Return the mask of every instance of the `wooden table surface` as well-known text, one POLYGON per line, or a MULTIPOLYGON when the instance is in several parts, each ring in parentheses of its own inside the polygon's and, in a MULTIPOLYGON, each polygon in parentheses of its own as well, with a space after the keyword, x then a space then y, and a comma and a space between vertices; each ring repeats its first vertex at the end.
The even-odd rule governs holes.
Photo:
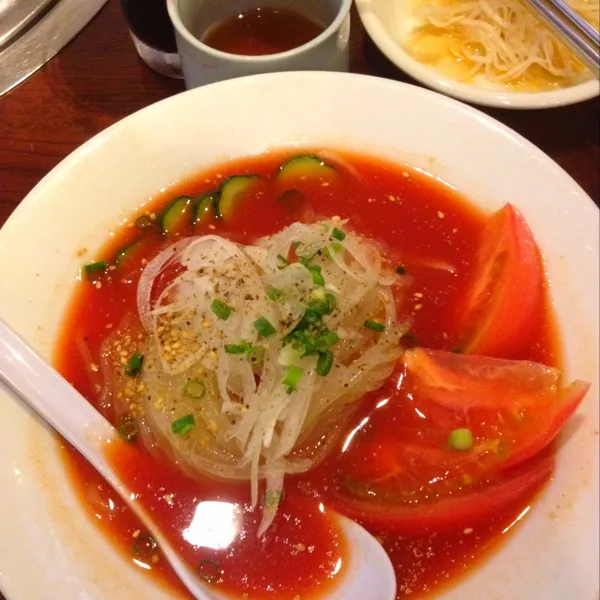
MULTIPOLYGON (((79 145, 113 123, 147 105, 183 90, 183 82, 156 75, 139 60, 134 50, 117 0, 109 0, 107 4, 85 29, 58 55, 39 71, 11 92, 0 98, 0 226, 5 221, 17 205, 42 177, 79 145)), ((594 100, 574 106, 541 111, 514 111, 483 109, 488 113, 525 136, 560 164, 598 204, 600 199, 599 102, 594 100)), ((358 17, 354 12, 352 28, 351 71, 406 81, 411 80, 387 61, 365 34, 358 17)))

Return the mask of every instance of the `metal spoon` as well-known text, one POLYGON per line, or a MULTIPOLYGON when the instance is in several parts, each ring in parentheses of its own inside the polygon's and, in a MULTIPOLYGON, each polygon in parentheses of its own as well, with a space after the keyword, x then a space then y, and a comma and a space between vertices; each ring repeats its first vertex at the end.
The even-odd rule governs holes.
MULTIPOLYGON (((98 471, 136 514, 153 536, 176 573, 191 593, 199 600, 222 600, 226 597, 199 578, 170 545, 160 529, 134 498, 126 483, 119 478, 104 455, 103 448, 107 444, 120 442, 118 434, 113 426, 102 416, 64 379, 0 318, 0 381, 16 394, 77 449, 98 471)), ((351 552, 351 566, 341 580, 322 600, 394 600, 396 593, 396 582, 393 567, 387 555, 379 543, 363 527, 338 514, 341 528, 351 552)))

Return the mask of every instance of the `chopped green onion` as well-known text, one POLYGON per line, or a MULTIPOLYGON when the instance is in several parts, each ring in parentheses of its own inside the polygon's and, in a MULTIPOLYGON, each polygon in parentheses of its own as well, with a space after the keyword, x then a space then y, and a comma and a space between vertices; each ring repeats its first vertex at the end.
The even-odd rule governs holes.
POLYGON ((331 254, 328 248, 323 248, 317 253, 320 254, 323 258, 327 259, 331 259, 331 254))
POLYGON ((265 352, 265 348, 262 346, 251 346, 248 351, 247 359, 251 364, 253 366, 258 366, 263 364, 264 360, 265 352))
POLYGON ((131 415, 122 415, 119 422, 118 430, 120 435, 126 442, 130 442, 134 441, 137 436, 138 432, 138 428, 137 423, 131 415))
POLYGON ((84 266, 85 271, 87 276, 93 275, 95 273, 99 272, 104 272, 108 266, 108 263, 105 261, 99 261, 84 266))
POLYGON ((295 391, 300 381, 303 374, 303 369, 294 365, 289 365, 286 370, 285 375, 282 382, 287 388, 288 393, 295 391))
POLYGON ((265 506, 268 507, 278 506, 281 502, 283 497, 283 491, 280 489, 276 489, 274 490, 270 490, 266 492, 265 497, 265 506))
POLYGON ((305 321, 307 325, 314 325, 321 322, 322 318, 322 313, 309 307, 306 311, 299 325, 304 321, 305 321))
POLYGON ((343 241, 346 237, 346 233, 338 228, 334 228, 331 234, 331 238, 332 237, 339 241, 343 241))
POLYGON ((264 317, 260 317, 260 318, 256 320, 253 324, 255 328, 259 333, 262 337, 269 337, 277 332, 276 331, 275 327, 271 324, 269 320, 264 317))
POLYGON ((331 247, 336 253, 340 253, 342 252, 344 248, 342 244, 338 242, 333 242, 331 243, 331 247))
POLYGON ((337 305, 337 301, 335 296, 333 294, 329 293, 325 295, 329 306, 328 314, 332 313, 335 309, 337 305))
POLYGON ((182 437, 186 435, 191 431, 192 431, 195 425, 195 420, 193 414, 188 414, 173 422, 171 426, 171 429, 173 433, 182 437))
POLYGON ((385 329, 385 325, 382 323, 370 320, 365 320, 364 325, 365 327, 377 332, 383 332, 385 329))
POLYGON ((291 344, 293 348, 302 351, 302 356, 305 356, 315 351, 315 345, 313 339, 307 335, 306 331, 298 330, 294 330, 284 338, 284 343, 291 344))
POLYGON ((219 562, 211 559, 206 559, 200 561, 197 566, 198 576, 208 583, 218 583, 221 579, 221 568, 219 562))
POLYGON ((312 258, 312 257, 301 256, 300 258, 299 256, 299 262, 308 269, 310 269, 310 262, 312 258))
POLYGON ((406 268, 402 265, 398 265, 395 270, 397 274, 401 275, 405 275, 406 273, 406 268))
POLYGON ((204 396, 206 391, 206 387, 204 383, 197 379, 192 379, 187 381, 184 387, 184 394, 189 397, 196 399, 200 399, 204 396))
POLYGON ((324 299, 319 299, 311 300, 308 306, 308 309, 317 313, 322 316, 328 314, 330 311, 330 305, 326 298, 322 298, 324 299))
POLYGON ((452 431, 449 437, 448 442, 448 446, 452 449, 458 451, 466 451, 471 449, 473 445, 473 436, 471 430, 464 428, 460 428, 452 431))
POLYGON ((282 269, 288 266, 289 265, 289 261, 283 256, 279 254, 276 256, 278 263, 277 268, 282 269))
POLYGON ((211 310, 219 319, 223 320, 227 320, 231 314, 232 308, 225 303, 217 299, 214 299, 211 305, 211 310))
POLYGON ((272 287, 267 291, 267 295, 270 300, 275 301, 279 300, 281 298, 282 294, 281 290, 278 289, 274 287, 272 287))
POLYGON ((339 337, 334 331, 327 330, 318 337, 315 341, 315 348, 320 352, 324 352, 339 341, 339 337))
POLYGON ((224 349, 227 354, 237 355, 246 353, 249 350, 250 346, 247 342, 244 342, 240 344, 225 344, 224 349))
POLYGON ((137 535, 139 536, 133 540, 132 549, 135 555, 140 558, 146 558, 152 555, 158 546, 154 538, 148 535, 137 535))
POLYGON ((139 353, 134 353, 130 358, 128 362, 125 367, 125 372, 127 376, 133 377, 137 376, 141 371, 144 355, 139 353))
POLYGON ((321 273, 321 266, 311 266, 307 267, 311 273, 314 284, 320 286, 324 286, 325 281, 321 273))
POLYGON ((326 376, 330 371, 333 365, 333 353, 329 350, 326 351, 321 353, 320 352, 316 367, 316 371, 319 376, 326 376))
POLYGON ((135 220, 135 225, 138 229, 143 230, 151 228, 153 226, 153 222, 151 218, 147 215, 143 215, 139 217, 135 220))
POLYGON ((294 250, 298 248, 301 244, 301 242, 299 241, 294 241, 292 244, 292 248, 293 246, 294 250))

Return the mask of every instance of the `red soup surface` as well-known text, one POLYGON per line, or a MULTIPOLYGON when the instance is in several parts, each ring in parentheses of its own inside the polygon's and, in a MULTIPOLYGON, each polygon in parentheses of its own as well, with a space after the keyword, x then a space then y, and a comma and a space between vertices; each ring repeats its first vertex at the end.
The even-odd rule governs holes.
MULTIPOLYGON (((479 238, 489 217, 477 210, 447 186, 415 170, 366 156, 327 153, 326 160, 338 170, 335 179, 308 174, 298 177, 292 189, 277 178, 279 166, 292 156, 289 150, 231 162, 201 174, 150 202, 113 236, 95 259, 113 266, 84 275, 71 304, 56 354, 57 369, 102 413, 115 422, 114 407, 101 402, 104 379, 99 365, 101 344, 126 320, 141 332, 136 306, 136 284, 145 265, 161 250, 180 237, 213 233, 243 244, 278 231, 295 221, 337 217, 348 220, 355 231, 376 240, 411 283, 398 300, 401 315, 413 321, 406 345, 454 351, 460 342, 455 316, 474 271, 479 238), (174 198, 185 193, 195 199, 216 188, 230 175, 253 173, 261 178, 226 221, 210 216, 198 224, 187 223, 171 236, 165 236, 157 225, 162 210, 174 198), (114 262, 121 249, 139 240, 124 260, 114 262)), ((422 429, 419 420, 405 410, 414 388, 402 384, 403 373, 396 371, 382 388, 365 396, 344 426, 339 440, 324 462, 304 475, 286 476, 284 496, 274 523, 260 540, 255 534, 260 513, 249 509, 249 483, 187 477, 165 459, 151 457, 137 440, 108 448, 109 458, 143 505, 169 534, 173 543, 207 580, 238 598, 315 599, 351 566, 347 549, 327 508, 344 485, 352 486, 365 456, 378 456, 383 438, 417 439, 422 429), (225 530, 208 526, 224 518, 225 530)), ((423 527, 421 521, 413 530, 360 520, 380 539, 395 566, 399 598, 422 598, 461 578, 504 539, 531 502, 540 485, 472 527, 423 527)), ((189 597, 140 523, 88 464, 72 448, 64 446, 64 458, 85 507, 121 554, 182 597, 189 597)), ((559 359, 552 318, 546 302, 525 333, 502 358, 532 360, 556 367, 559 359)), ((436 481, 435 465, 420 457, 427 480, 436 481)), ((415 495, 414 502, 427 501, 424 495, 415 495)))

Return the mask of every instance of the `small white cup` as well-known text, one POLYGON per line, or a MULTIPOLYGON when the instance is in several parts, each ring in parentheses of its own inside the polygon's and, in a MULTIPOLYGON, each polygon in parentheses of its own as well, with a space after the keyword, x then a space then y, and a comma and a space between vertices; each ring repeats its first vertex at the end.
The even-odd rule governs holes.
POLYGON ((188 89, 231 78, 262 73, 301 70, 347 71, 349 60, 350 12, 352 0, 167 0, 168 12, 176 33, 177 44, 185 82, 188 89), (219 51, 201 42, 192 32, 201 37, 210 26, 239 12, 258 7, 272 7, 289 9, 318 21, 326 27, 322 33, 307 43, 288 51, 269 55, 245 56, 219 51))

